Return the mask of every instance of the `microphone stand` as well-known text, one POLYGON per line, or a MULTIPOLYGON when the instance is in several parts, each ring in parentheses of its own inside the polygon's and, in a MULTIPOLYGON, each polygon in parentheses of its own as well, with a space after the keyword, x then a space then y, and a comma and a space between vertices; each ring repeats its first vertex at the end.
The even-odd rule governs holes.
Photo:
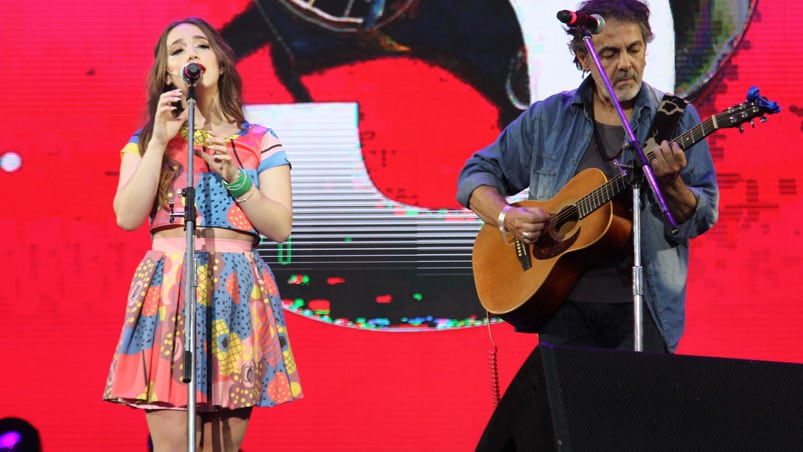
POLYGON ((196 216, 193 160, 194 162, 195 106, 195 80, 185 80, 189 86, 187 95, 188 113, 188 130, 187 139, 188 143, 187 172, 187 186, 182 191, 182 195, 185 201, 184 213, 175 215, 183 215, 186 234, 185 267, 185 305, 184 309, 185 323, 184 357, 182 381, 188 383, 187 422, 187 443, 189 452, 195 452, 196 396, 195 360, 194 355, 197 340, 196 331, 196 298, 197 280, 195 260, 195 228, 196 216))
POLYGON ((583 40, 605 85, 612 103, 615 107, 625 130, 628 142, 626 146, 634 151, 633 178, 633 236, 634 260, 632 277, 633 303, 634 350, 638 352, 643 350, 642 338, 643 334, 642 329, 643 273, 641 263, 641 231, 640 200, 640 188, 642 176, 646 179, 659 204, 665 219, 671 227, 672 233, 676 233, 678 229, 677 224, 672 216, 658 187, 647 158, 631 127, 627 118, 616 96, 615 91, 601 63, 593 45, 590 33, 586 29, 578 28, 584 35, 583 40))

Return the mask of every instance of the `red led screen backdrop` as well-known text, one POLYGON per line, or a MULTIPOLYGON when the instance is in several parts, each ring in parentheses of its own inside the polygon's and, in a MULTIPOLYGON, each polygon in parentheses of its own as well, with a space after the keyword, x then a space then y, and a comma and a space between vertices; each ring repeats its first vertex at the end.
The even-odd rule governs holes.
MULTIPOLYGON (((472 450, 493 410, 489 327, 474 292, 470 261, 472 241, 481 223, 455 201, 457 175, 469 153, 489 143, 528 103, 581 82, 554 14, 576 2, 409 0, 387 1, 379 36, 357 32, 366 2, 317 2, 291 0, 87 2, 71 1, 6 2, 0 23, 3 52, 0 158, 2 289, 0 293, 0 353, 2 368, 0 417, 22 417, 39 429, 46 450, 147 450, 147 430, 141 412, 99 400, 124 313, 129 278, 150 240, 146 228, 127 233, 116 226, 111 205, 122 147, 140 122, 153 45, 166 23, 192 14, 206 18, 224 34, 236 51, 250 116, 276 129, 293 163, 295 219, 293 238, 281 246, 265 243, 260 246, 278 277, 306 398, 293 404, 255 412, 243 450, 472 450)), ((709 137, 721 188, 720 221, 708 234, 692 241, 686 331, 678 352, 683 354, 803 363, 803 282, 800 277, 801 219, 800 177, 803 92, 798 81, 803 66, 792 1, 651 1, 656 39, 649 49, 647 80, 690 97, 705 119, 743 101, 753 85, 783 110, 752 126, 717 131, 709 137)), ((490 325, 499 354, 498 383, 503 391, 537 342, 535 335, 517 334, 506 323, 490 325)))

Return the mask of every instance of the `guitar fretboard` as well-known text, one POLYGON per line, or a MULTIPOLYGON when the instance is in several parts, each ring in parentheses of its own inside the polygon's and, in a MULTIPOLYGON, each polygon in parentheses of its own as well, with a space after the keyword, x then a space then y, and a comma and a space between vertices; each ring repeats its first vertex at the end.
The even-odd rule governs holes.
MULTIPOLYGON (((675 139, 678 144, 684 151, 686 150, 713 132, 718 128, 716 124, 716 116, 713 116, 690 129, 675 139)), ((647 157, 652 157, 653 153, 651 150, 647 157)))
MULTIPOLYGON (((614 198, 629 186, 628 179, 630 178, 625 175, 618 175, 613 178, 587 195, 581 198, 577 203, 578 214, 581 219, 587 216, 614 198)), ((684 151, 712 133, 720 127, 716 124, 720 116, 731 114, 728 112, 713 116, 693 127, 677 137, 673 139, 684 151)), ((645 153, 649 161, 654 155, 654 151, 650 150, 645 153)))
POLYGON ((626 179, 623 175, 618 175, 579 200, 577 204, 578 214, 581 219, 585 217, 615 197, 620 193, 629 185, 626 179))

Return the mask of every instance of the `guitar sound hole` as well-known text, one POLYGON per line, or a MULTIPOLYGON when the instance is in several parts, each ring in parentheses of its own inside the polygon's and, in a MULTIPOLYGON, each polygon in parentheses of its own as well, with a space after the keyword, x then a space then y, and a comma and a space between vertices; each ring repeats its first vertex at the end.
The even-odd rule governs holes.
POLYGON ((553 218, 554 223, 551 228, 551 234, 554 240, 561 241, 565 239, 575 228, 577 224, 579 215, 576 206, 572 205, 563 207, 553 218))
POLYGON ((548 233, 541 236, 541 238, 533 245, 532 250, 533 257, 537 260, 551 259, 567 251, 574 244, 577 239, 579 217, 577 208, 572 205, 564 207, 557 213, 553 215, 550 226, 547 229, 548 233))

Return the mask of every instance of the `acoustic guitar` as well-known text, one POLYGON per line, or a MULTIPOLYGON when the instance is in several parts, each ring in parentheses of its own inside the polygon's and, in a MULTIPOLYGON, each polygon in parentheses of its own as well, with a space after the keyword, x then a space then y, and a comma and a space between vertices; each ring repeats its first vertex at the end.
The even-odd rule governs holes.
MULTIPOLYGON (((476 237, 472 252, 472 263, 475 285, 480 303, 490 313, 500 317, 522 332, 536 332, 542 323, 556 311, 569 295, 579 277, 593 264, 596 257, 620 251, 631 237, 631 223, 614 198, 629 186, 632 178, 631 174, 622 174, 608 180, 601 170, 591 168, 577 173, 553 198, 544 201, 526 200, 514 203, 515 206, 537 207, 554 214, 537 241, 529 245, 515 238, 503 241, 496 226, 486 224, 481 227, 476 237)), ((713 116, 692 128, 673 140, 685 151, 718 129, 737 127, 743 132, 743 124, 757 117, 764 123, 766 115, 780 112, 780 106, 760 96, 757 87, 752 87, 748 92, 747 101, 713 116)), ((654 151, 644 149, 649 161, 654 151)))

